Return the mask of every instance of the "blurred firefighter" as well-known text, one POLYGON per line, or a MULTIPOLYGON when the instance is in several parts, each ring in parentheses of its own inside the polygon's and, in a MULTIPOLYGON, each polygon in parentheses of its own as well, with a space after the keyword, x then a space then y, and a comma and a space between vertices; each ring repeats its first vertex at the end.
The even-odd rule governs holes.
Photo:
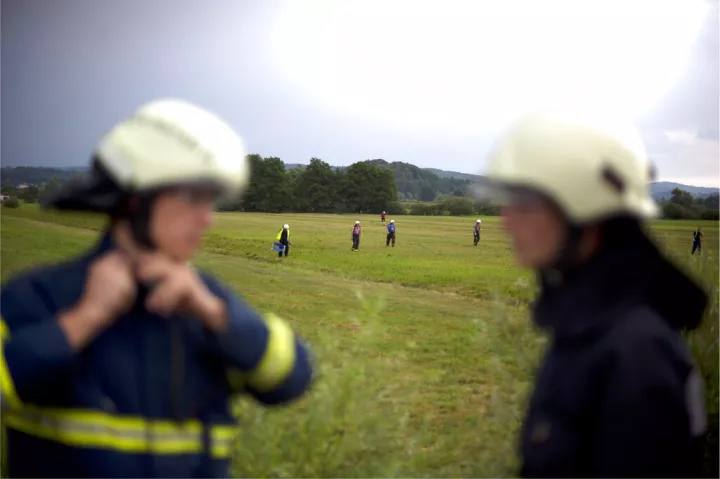
POLYGON ((656 216, 658 210, 649 193, 651 171, 642 142, 634 127, 549 109, 525 115, 515 122, 497 143, 486 171, 490 189, 504 198, 503 217, 518 263, 537 272, 541 291, 531 313, 535 322, 551 334, 551 342, 539 370, 522 429, 520 475, 526 477, 697 477, 700 462, 698 442, 706 426, 702 381, 679 331, 695 329, 701 322, 707 301, 707 294, 667 259, 644 232, 643 221, 656 216))
POLYGON ((0 363, 2 418, 7 431, 5 461, 10 477, 228 477, 228 462, 233 449, 236 421, 231 409, 231 398, 244 393, 267 405, 284 403, 303 395, 312 381, 308 350, 285 321, 272 314, 259 314, 209 273, 197 271, 188 264, 212 220, 215 200, 242 192, 250 177, 242 141, 228 125, 211 113, 180 100, 159 100, 142 106, 132 117, 116 125, 103 139, 93 155, 90 175, 69 183, 45 204, 59 210, 94 211, 110 216, 109 226, 96 245, 78 257, 57 265, 41 267, 11 278, 1 290, 3 354, 0 363))

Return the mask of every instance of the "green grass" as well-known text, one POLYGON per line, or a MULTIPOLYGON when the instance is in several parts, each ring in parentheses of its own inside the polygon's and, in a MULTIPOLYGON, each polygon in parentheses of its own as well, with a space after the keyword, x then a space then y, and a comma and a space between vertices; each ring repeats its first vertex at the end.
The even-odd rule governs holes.
MULTIPOLYGON (((242 430, 233 472, 242 477, 376 477, 403 476, 462 477, 513 476, 517 463, 514 451, 517 430, 537 359, 546 339, 531 328, 525 307, 534 290, 532 277, 514 266, 508 239, 497 218, 484 218, 481 246, 472 247, 473 218, 441 217, 398 217, 397 247, 385 248, 384 227, 377 216, 299 215, 220 213, 196 262, 235 287, 257 309, 282 314, 310 343, 320 364, 320 378, 312 394, 291 408, 265 410, 245 400, 236 404, 242 430), (291 224, 291 257, 279 260, 269 247, 283 223, 291 224), (350 252, 350 229, 355 219, 362 220, 363 235, 359 253, 350 252)), ((102 218, 41 212, 31 205, 1 210, 2 279, 30 265, 59 260, 90 246, 103 226, 102 218)), ((652 232, 682 266, 710 287, 714 285, 713 304, 704 329, 689 338, 707 381, 710 413, 717 413, 717 343, 718 223, 654 222, 652 232), (706 231, 702 258, 689 256, 691 233, 698 225, 706 231)))

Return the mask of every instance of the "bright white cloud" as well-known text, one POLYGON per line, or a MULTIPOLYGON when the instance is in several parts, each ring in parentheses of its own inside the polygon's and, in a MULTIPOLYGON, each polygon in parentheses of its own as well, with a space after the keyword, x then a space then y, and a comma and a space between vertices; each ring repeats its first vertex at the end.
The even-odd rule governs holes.
POLYGON ((659 178, 664 181, 672 181, 701 186, 709 186, 716 187, 720 186, 720 142, 713 140, 695 139, 688 141, 693 135, 686 132, 676 132, 676 140, 658 152, 650 151, 650 157, 657 163, 662 163, 667 166, 659 166, 659 178))
POLYGON ((594 108, 621 111, 635 117, 641 116, 657 103, 683 71, 688 50, 708 8, 703 0, 505 0, 501 1, 471 0, 288 0, 274 31, 274 60, 282 75, 322 107, 368 118, 389 128, 452 135, 493 131, 521 111, 548 102, 583 104, 594 108))
POLYGON ((681 130, 677 130, 675 131, 668 131, 664 132, 668 139, 673 142, 677 143, 681 143, 686 145, 690 145, 694 144, 697 140, 697 131, 681 130))

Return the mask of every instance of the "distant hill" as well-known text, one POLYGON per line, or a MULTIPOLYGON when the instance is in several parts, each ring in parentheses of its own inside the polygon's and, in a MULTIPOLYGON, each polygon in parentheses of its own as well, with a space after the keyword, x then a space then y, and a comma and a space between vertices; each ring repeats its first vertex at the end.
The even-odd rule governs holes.
POLYGON ((0 170, 0 180, 3 186, 17 186, 22 184, 35 185, 40 185, 55 178, 60 182, 64 182, 88 169, 83 167, 65 168, 31 167, 2 167, 0 170))
POLYGON ((483 177, 481 175, 471 174, 445 170, 432 168, 424 168, 424 170, 431 172, 435 174, 441 178, 450 178, 465 179, 475 181, 483 177))
POLYGON ((673 189, 678 188, 688 192, 694 197, 705 197, 710 195, 719 193, 720 189, 709 187, 702 187, 682 184, 671 182, 655 182, 657 183, 652 183, 650 188, 653 196, 656 200, 667 199, 671 198, 673 189))
MULTIPOLYGON (((367 160, 374 165, 393 170, 401 199, 417 199, 430 201, 439 195, 458 194, 464 192, 470 182, 478 180, 482 176, 433 168, 421 168, 411 164, 402 162, 388 162, 382 159, 367 160)), ((51 168, 47 167, 0 167, 0 178, 3 186, 17 186, 21 184, 32 184, 39 185, 49 181, 54 177, 61 182, 66 181, 78 174, 89 170, 84 166, 51 168)), ((669 182, 657 182, 650 185, 651 193, 656 200, 669 199, 674 188, 679 188, 688 192, 694 197, 706 197, 712 194, 717 194, 720 190, 716 188, 695 186, 669 182)), ((304 164, 286 164, 286 170, 298 167, 303 168, 304 164)), ((336 167, 336 169, 344 169, 348 167, 336 167)))

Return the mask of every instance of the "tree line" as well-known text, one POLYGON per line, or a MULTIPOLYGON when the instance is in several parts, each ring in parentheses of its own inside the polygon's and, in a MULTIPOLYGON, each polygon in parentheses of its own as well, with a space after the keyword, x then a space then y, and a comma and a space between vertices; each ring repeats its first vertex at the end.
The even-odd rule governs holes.
POLYGON ((671 199, 661 202, 663 217, 667 219, 691 219, 714 220, 720 219, 720 197, 717 193, 702 197, 695 198, 688 192, 679 188, 672 189, 671 199))
MULTIPOLYGON (((501 214, 497 204, 473 200, 468 191, 471 180, 464 178, 441 178, 434 173, 410 164, 399 162, 389 163, 383 160, 369 160, 357 162, 347 167, 334 167, 319 158, 312 158, 308 165, 295 165, 289 169, 280 158, 252 154, 247 156, 251 170, 250 186, 241 197, 228 199, 219 205, 220 211, 338 213, 366 213, 377 214, 383 211, 396 215, 459 216, 472 215, 493 216, 501 214)), ((3 168, 3 181, 2 194, 17 198, 27 203, 34 203, 64 182, 81 173, 76 171, 23 167, 19 168, 3 168), (26 184, 24 188, 18 189, 17 178, 46 180, 39 184, 26 184), (15 175, 14 183, 8 176, 7 171, 15 175)), ((718 194, 695 198, 688 192, 675 187, 670 199, 661 201, 663 216, 668 219, 696 219, 717 220, 719 207, 718 194)), ((6 201, 6 207, 17 203, 6 201)))

